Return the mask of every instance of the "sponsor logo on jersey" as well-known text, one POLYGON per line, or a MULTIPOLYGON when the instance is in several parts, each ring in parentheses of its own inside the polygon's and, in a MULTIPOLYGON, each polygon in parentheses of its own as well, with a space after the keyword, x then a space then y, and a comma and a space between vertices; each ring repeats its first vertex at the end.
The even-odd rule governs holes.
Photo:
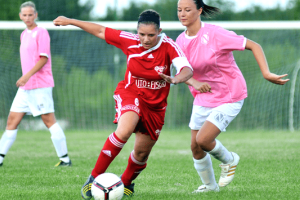
POLYGON ((138 98, 135 98, 135 105, 138 106, 139 106, 139 102, 138 98))
POLYGON ((140 109, 135 105, 129 104, 130 105, 126 105, 121 108, 121 111, 130 110, 134 111, 139 114, 140 113, 140 109))
POLYGON ((154 57, 151 53, 148 57, 149 59, 153 59, 154 57))
POLYGON ((33 32, 32 36, 34 39, 37 35, 37 31, 36 31, 34 32, 33 32))
POLYGON ((157 136, 159 136, 161 131, 162 130, 157 129, 155 132, 157 136))
POLYGON ((163 73, 167 67, 168 66, 156 66, 154 69, 155 71, 159 73, 163 73))
POLYGON ((204 34, 201 38, 201 43, 205 45, 209 42, 209 36, 206 34, 204 34))
POLYGON ((136 79, 135 82, 137 87, 140 88, 155 89, 160 89, 164 87, 166 87, 166 81, 162 80, 154 81, 150 81, 143 79, 136 79))
POLYGON ((102 152, 108 156, 111 157, 111 151, 109 150, 103 150, 102 152))

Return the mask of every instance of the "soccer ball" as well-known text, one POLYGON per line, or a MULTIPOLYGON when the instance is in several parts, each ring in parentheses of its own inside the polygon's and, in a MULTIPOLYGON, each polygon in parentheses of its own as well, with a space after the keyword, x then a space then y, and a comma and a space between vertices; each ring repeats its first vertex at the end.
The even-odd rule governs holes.
POLYGON ((103 173, 96 177, 94 181, 93 182, 91 189, 92 196, 93 196, 95 200, 121 200, 123 196, 124 192, 124 185, 121 180, 118 176, 112 173, 103 173))

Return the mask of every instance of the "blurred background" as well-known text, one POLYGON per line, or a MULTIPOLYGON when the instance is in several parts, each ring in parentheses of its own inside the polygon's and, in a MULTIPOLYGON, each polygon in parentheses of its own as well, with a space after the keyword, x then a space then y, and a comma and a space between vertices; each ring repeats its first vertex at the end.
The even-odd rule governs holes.
MULTIPOLYGON (((248 89, 248 97, 241 112, 227 129, 262 129, 299 130, 300 94, 300 81, 296 79, 298 75, 300 40, 300 29, 291 27, 282 29, 282 24, 300 20, 300 0, 255 1, 221 0, 203 0, 206 4, 220 8, 223 13, 211 19, 202 18, 203 22, 214 23, 222 21, 229 22, 244 21, 245 23, 263 21, 278 22, 273 29, 238 29, 233 31, 259 43, 264 49, 271 71, 277 74, 289 74, 290 82, 284 86, 275 85, 264 80, 252 53, 248 51, 234 52, 236 61, 246 80, 248 89)), ((51 30, 49 32, 51 38, 52 68, 55 81, 55 87, 53 91, 56 115, 64 129, 110 129, 116 127, 113 123, 115 111, 113 93, 117 83, 123 79, 126 68, 126 56, 118 49, 97 38, 79 30, 51 30)), ((37 22, 51 21, 60 15, 78 19, 99 22, 112 22, 137 21, 139 15, 143 10, 151 8, 159 12, 163 21, 173 21, 178 22, 177 13, 177 0, 145 0, 141 1, 123 0, 53 0, 49 1, 35 0, 39 18, 37 22)), ((16 82, 22 74, 20 64, 19 48, 20 44, 20 35, 26 25, 6 29, 4 24, 0 30, 0 128, 4 130, 12 101, 17 91, 16 82)), ((165 128, 188 129, 188 125, 192 108, 193 98, 185 84, 181 84, 172 87, 168 101, 169 105, 167 109, 165 128)), ((12 22, 19 21, 19 7, 25 0, 0 0, 0 26, 5 22, 12 22)), ((20 125, 20 129, 44 129, 45 127, 39 118, 34 118, 26 116, 20 125)), ((184 29, 163 31, 174 40, 184 29)), ((136 30, 127 30, 133 32, 136 30)))

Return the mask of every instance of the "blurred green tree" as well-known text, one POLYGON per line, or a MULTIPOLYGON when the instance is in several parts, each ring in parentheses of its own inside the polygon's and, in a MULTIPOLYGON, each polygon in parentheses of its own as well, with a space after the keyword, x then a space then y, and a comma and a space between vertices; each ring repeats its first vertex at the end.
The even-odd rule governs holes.
MULTIPOLYGON (((39 19, 44 20, 54 20, 57 16, 62 15, 72 18, 78 18, 76 19, 87 20, 91 18, 89 14, 96 2, 92 0, 87 0, 84 5, 79 5, 78 1, 70 0, 54 0, 50 1, 40 0, 32 0, 36 5, 37 10, 39 19)), ((21 4, 27 0, 0 0, 0 20, 19 20, 19 15, 20 10, 19 9, 21 4)))

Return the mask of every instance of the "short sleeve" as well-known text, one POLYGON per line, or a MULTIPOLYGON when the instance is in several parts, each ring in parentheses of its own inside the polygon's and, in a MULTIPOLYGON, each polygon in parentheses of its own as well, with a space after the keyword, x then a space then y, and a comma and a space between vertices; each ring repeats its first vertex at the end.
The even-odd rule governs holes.
POLYGON ((221 28, 216 29, 215 31, 215 35, 214 35, 217 47, 218 47, 218 50, 225 53, 226 52, 235 51, 233 50, 238 50, 240 51, 245 50, 246 40, 246 38, 242 35, 238 35, 234 32, 233 31, 229 31, 220 27, 221 28))
POLYGON ((172 62, 173 67, 175 67, 178 75, 180 72, 183 67, 188 67, 192 70, 193 70, 184 53, 181 49, 178 44, 174 42, 171 38, 167 38, 168 42, 170 45, 168 52, 172 62))
POLYGON ((105 32, 105 39, 107 43, 117 47, 118 48, 122 48, 122 44, 121 42, 120 35, 121 31, 119 30, 117 30, 106 27, 105 32))
POLYGON ((106 27, 105 34, 105 39, 107 43, 112 45, 115 46, 123 51, 123 53, 127 55, 127 51, 128 47, 134 44, 137 44, 137 40, 138 42, 139 40, 138 36, 132 33, 124 31, 117 30, 110 28, 106 27))
POLYGON ((40 29, 39 33, 38 34, 38 53, 40 56, 44 56, 48 58, 50 54, 50 37, 48 31, 45 29, 40 29))

